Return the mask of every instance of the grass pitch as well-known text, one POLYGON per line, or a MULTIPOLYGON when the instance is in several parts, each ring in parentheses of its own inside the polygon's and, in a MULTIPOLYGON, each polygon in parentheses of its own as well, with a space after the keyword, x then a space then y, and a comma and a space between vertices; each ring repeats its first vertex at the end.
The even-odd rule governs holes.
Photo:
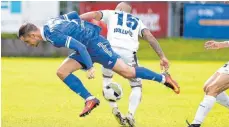
MULTIPOLYGON (((113 117, 109 105, 102 96, 102 78, 100 65, 96 65, 96 78, 92 80, 87 80, 85 72, 81 71, 75 73, 92 93, 101 100, 101 105, 94 110, 90 115, 84 118, 80 118, 78 115, 82 110, 85 102, 77 95, 73 92, 63 83, 59 80, 55 73, 63 58, 2 58, 2 127, 119 127, 119 126, 113 117)), ((204 95, 202 87, 206 79, 214 73, 217 69, 223 65, 225 61, 220 62, 186 61, 177 61, 171 60, 171 66, 170 71, 172 75, 179 83, 181 87, 181 91, 180 95, 176 95, 171 91, 158 83, 150 81, 143 81, 143 94, 142 101, 136 113, 136 119, 137 127, 186 127, 185 120, 188 119, 192 121, 198 106, 204 95)), ((203 127, 229 127, 229 110, 216 103, 212 110, 204 121, 203 127)), ((126 80, 116 75, 114 80, 122 85, 124 91, 124 95, 118 103, 121 111, 127 114, 128 102, 128 97, 131 89, 130 88, 127 80, 126 80)), ((140 64, 155 71, 159 72, 159 61, 154 61, 140 60, 140 64)))

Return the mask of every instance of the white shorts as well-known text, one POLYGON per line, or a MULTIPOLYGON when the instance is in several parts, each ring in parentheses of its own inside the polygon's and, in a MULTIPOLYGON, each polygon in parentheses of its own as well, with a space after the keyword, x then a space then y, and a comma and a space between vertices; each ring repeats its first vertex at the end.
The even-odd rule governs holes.
POLYGON ((225 74, 229 74, 229 62, 227 62, 224 66, 218 69, 217 72, 225 74))
MULTIPOLYGON (((138 61, 136 55, 136 53, 132 51, 126 49, 114 47, 111 48, 115 51, 113 52, 116 52, 119 56, 120 54, 120 57, 124 62, 130 66, 134 67, 138 66, 138 61)), ((105 78, 112 78, 113 75, 113 71, 109 69, 107 69, 103 67, 102 66, 102 71, 104 79, 105 78)), ((131 79, 129 80, 131 87, 141 87, 141 79, 137 78, 133 79, 131 79)))

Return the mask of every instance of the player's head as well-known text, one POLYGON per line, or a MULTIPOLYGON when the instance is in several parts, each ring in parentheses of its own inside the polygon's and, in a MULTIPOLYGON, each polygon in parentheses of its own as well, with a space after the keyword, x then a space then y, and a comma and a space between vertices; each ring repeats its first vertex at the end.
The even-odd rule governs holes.
POLYGON ((130 4, 127 2, 121 2, 116 6, 115 10, 123 11, 129 13, 131 13, 132 8, 130 4))
POLYGON ((40 41, 41 43, 42 39, 39 28, 33 24, 31 23, 26 23, 22 25, 19 29, 18 35, 19 39, 31 46, 33 46, 37 47, 40 41))

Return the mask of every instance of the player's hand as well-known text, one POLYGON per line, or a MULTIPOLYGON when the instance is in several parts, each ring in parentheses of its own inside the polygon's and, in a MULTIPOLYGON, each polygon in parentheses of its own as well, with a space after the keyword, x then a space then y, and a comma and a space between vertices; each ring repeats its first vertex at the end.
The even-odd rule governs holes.
POLYGON ((160 66, 162 71, 168 71, 169 67, 169 62, 167 58, 166 57, 162 57, 160 60, 160 66))
POLYGON ((209 41, 205 42, 204 48, 205 47, 207 49, 219 49, 220 47, 220 43, 213 40, 209 41))
POLYGON ((88 79, 91 79, 95 77, 94 75, 95 71, 94 67, 93 67, 88 70, 87 71, 87 75, 88 79))

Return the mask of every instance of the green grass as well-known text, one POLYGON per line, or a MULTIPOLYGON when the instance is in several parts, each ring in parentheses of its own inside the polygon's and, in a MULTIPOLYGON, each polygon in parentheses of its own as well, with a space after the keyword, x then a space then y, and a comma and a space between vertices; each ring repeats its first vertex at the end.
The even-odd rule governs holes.
MULTIPOLYGON (((208 40, 195 40, 191 39, 173 38, 168 38, 164 39, 158 39, 159 42, 165 54, 168 58, 170 60, 184 60, 191 61, 195 60, 220 61, 227 61, 228 59, 229 50, 227 49, 213 50, 208 50, 204 49, 204 43, 208 40)), ((140 40, 140 46, 139 50, 137 54, 138 58, 142 60, 157 60, 159 59, 156 53, 155 52, 146 41, 142 40, 140 40)), ((11 38, 12 36, 12 40, 16 35, 14 34, 2 34, 2 38, 11 38)), ((53 54, 53 57, 58 57, 57 54, 53 54)))
MULTIPOLYGON (((69 90, 57 77, 55 74, 58 67, 63 59, 61 58, 15 58, 2 58, 2 127, 119 127, 112 115, 111 110, 108 103, 103 99, 101 90, 102 82, 101 70, 99 65, 96 65, 96 78, 92 80, 86 79, 86 74, 82 71, 75 73, 83 82, 88 89, 97 97, 101 100, 101 105, 97 108, 88 116, 84 118, 78 117, 84 105, 84 101, 74 93, 69 90)), ((143 81, 143 94, 142 101, 136 113, 136 122, 139 127, 186 127, 185 121, 187 118, 191 121, 193 118, 197 108, 204 95, 202 88, 203 84, 208 77, 214 73, 217 69, 223 65, 225 61, 212 62, 194 61, 172 61, 170 73, 177 79, 181 87, 181 95, 176 95, 170 90, 157 83, 148 81, 143 81)), ((229 110, 217 104, 216 104, 205 120, 203 127, 229 127, 229 110)), ((119 102, 119 107, 123 113, 127 113, 128 102, 128 98, 130 91, 128 81, 116 75, 114 80, 122 85, 124 92, 124 96, 119 102)), ((159 72, 159 61, 140 60, 141 65, 159 72)))
MULTIPOLYGON (((217 61, 222 60, 227 61, 228 59, 228 55, 225 54, 229 54, 229 50, 228 49, 212 50, 208 50, 204 49, 204 43, 208 40, 194 40, 178 38, 173 38, 167 39, 169 38, 165 39, 158 39, 159 42, 168 59, 173 60, 189 60, 187 61, 194 60, 205 60, 212 61, 216 60, 217 61)), ((149 44, 145 41, 141 40, 140 42, 140 46, 138 54, 139 59, 148 59, 146 60, 158 59, 158 57, 154 51, 152 49, 149 44)))
POLYGON ((1 33, 1 39, 17 39, 17 34, 15 32, 14 34, 8 33, 1 33))

